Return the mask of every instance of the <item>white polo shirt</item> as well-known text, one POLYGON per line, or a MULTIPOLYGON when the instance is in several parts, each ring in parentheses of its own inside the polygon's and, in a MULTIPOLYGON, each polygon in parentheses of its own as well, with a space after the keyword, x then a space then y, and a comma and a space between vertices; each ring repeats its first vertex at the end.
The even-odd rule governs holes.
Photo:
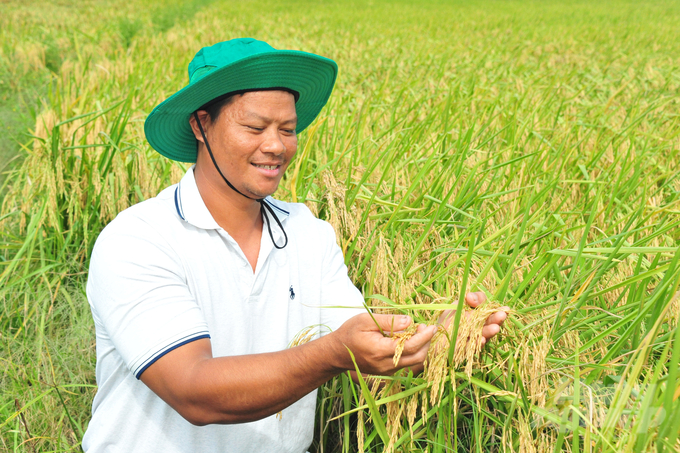
MULTIPOLYGON (((285 349, 299 332, 309 326, 324 326, 322 330, 334 329, 364 309, 330 308, 336 306, 362 307, 363 297, 349 279, 343 257, 331 226, 313 216, 306 206, 267 199, 281 221, 288 236, 288 245, 282 250, 274 248, 265 225, 255 272, 238 245, 213 219, 198 192, 192 167, 179 183, 164 190, 157 196, 125 210, 101 232, 93 250, 87 287, 87 293, 96 327, 97 362, 96 375, 99 388, 93 403, 93 415, 83 441, 84 451, 92 452, 305 452, 312 441, 316 395, 314 391, 283 411, 280 417, 273 416, 251 423, 197 427, 185 420, 138 379, 145 369, 169 351, 200 338, 210 338, 214 357, 272 352, 285 349)), ((271 223, 277 245, 285 240, 276 223, 271 223)))

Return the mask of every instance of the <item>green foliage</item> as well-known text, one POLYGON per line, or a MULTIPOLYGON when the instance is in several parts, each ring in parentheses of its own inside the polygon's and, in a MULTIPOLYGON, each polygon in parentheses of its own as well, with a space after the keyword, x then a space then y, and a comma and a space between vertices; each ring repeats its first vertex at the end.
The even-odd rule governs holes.
POLYGON ((635 451, 679 451, 680 413, 678 363, 680 356, 680 147, 679 8, 675 2, 485 2, 429 2, 257 3, 141 2, 63 3, 38 9, 35 4, 3 4, 1 72, 12 93, 26 93, 33 77, 45 86, 22 161, 9 172, 0 217, 0 361, 7 371, 0 379, 0 427, 2 447, 10 451, 64 451, 76 449, 87 424, 94 383, 94 335, 84 291, 89 250, 99 232, 121 209, 149 197, 178 179, 184 169, 156 154, 144 140, 142 122, 153 106, 186 83, 186 64, 198 47, 237 36, 255 36, 281 48, 298 48, 335 58, 341 70, 336 89, 321 117, 301 136, 298 156, 276 196, 305 203, 334 226, 352 277, 376 311, 407 313, 428 324, 467 289, 485 291, 490 299, 513 308, 505 329, 468 367, 451 361, 454 350, 443 336, 444 354, 421 375, 387 377, 385 386, 355 386, 343 375, 321 389, 314 451, 635 451), (98 24, 82 19, 94 11, 110 20, 98 24))
POLYGON ((155 30, 160 33, 165 33, 177 23, 182 23, 191 18, 202 8, 209 5, 213 1, 199 0, 192 0, 180 2, 163 2, 157 7, 151 17, 155 30))
POLYGON ((132 41, 135 36, 142 30, 143 24, 138 18, 134 18, 123 17, 119 19, 118 24, 119 33, 122 43, 123 47, 128 48, 132 45, 132 41))

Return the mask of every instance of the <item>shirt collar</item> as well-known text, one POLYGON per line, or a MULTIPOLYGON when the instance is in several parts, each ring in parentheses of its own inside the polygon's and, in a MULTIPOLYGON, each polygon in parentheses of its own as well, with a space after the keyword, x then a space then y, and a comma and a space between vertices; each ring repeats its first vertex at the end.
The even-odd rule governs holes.
MULTIPOLYGON (((174 202, 177 214, 183 220, 198 228, 205 229, 221 229, 210 213, 203 200, 196 184, 193 165, 185 174, 181 180, 176 186, 174 194, 174 202)), ((290 213, 285 204, 268 196, 264 201, 273 209, 282 225, 288 217, 290 213)), ((272 229, 276 235, 279 229, 275 220, 272 220, 272 229)))

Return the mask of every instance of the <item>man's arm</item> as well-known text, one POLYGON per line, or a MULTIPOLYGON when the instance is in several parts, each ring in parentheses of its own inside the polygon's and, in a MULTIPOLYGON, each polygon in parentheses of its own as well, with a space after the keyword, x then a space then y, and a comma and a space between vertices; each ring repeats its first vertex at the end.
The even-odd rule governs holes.
MULTIPOLYGON (((378 375, 391 375, 399 369, 409 367, 417 373, 421 371, 436 327, 419 325, 417 334, 406 342, 398 367, 394 367, 393 360, 396 344, 392 339, 384 337, 369 315, 363 314, 351 318, 336 331, 309 343, 279 352, 213 358, 209 339, 196 340, 166 354, 142 373, 141 380, 188 421, 197 425, 243 423, 264 418, 289 406, 333 377, 345 371, 355 369, 347 349, 351 350, 362 373, 378 375)), ((404 330, 413 321, 407 316, 374 315, 383 331, 404 330)), ((489 317, 482 333, 486 342, 498 333, 508 314, 502 309, 489 317)), ((470 293, 465 297, 469 306, 477 307, 487 299, 483 293, 470 293)), ((443 322, 448 323, 453 316, 445 312, 443 322)))
MULTIPOLYGON (((213 358, 209 339, 202 339, 191 342, 164 355, 142 373, 140 380, 188 421, 197 425, 242 423, 257 420, 276 413, 303 397, 336 375, 355 368, 347 349, 351 350, 362 372, 380 375, 392 374, 400 368, 421 365, 425 359, 430 341, 436 331, 436 326, 419 326, 417 334, 407 341, 398 368, 392 365, 396 342, 383 336, 369 314, 362 314, 349 319, 338 330, 309 343, 279 352, 213 358)), ((413 321, 407 316, 374 315, 383 331, 404 330, 413 321)))

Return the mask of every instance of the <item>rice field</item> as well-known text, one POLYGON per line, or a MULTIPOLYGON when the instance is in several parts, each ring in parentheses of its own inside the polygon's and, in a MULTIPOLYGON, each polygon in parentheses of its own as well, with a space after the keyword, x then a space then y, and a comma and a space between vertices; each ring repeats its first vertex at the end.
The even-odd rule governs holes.
POLYGON ((463 293, 485 291, 490 306, 468 316, 457 316, 449 332, 438 332, 423 373, 365 380, 357 386, 344 374, 327 383, 319 393, 313 452, 680 452, 680 26, 680 4, 672 1, 445 1, 232 2, 106 1, 15 2, 0 2, 0 118, 15 142, 3 143, 0 168, 4 168, 0 225, 0 450, 15 452, 78 451, 96 389, 94 329, 84 290, 89 253, 100 230, 122 210, 177 182, 187 167, 157 155, 144 140, 143 121, 154 106, 186 83, 186 65, 198 48, 225 39, 251 35, 278 47, 305 50, 335 59, 341 71, 328 107, 300 139, 299 151, 276 197, 304 203, 334 227, 352 278, 376 313, 407 313, 428 324, 453 303, 463 313, 463 293), (502 333, 480 351, 478 335, 485 312, 503 304, 512 308, 502 333), (23 107, 28 119, 16 120, 16 107, 23 107))

